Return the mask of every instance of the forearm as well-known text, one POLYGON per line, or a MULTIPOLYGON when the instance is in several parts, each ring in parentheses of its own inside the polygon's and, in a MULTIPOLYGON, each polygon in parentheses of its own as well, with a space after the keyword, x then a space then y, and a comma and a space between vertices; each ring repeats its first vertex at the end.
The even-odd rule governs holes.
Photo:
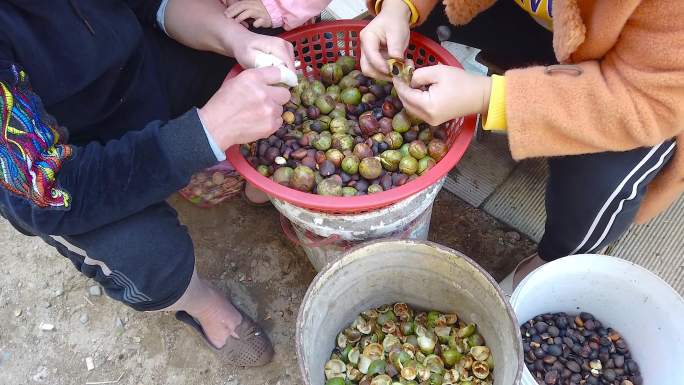
POLYGON ((227 56, 234 57, 233 42, 241 41, 239 37, 249 33, 247 29, 233 20, 225 17, 223 12, 225 8, 219 0, 169 0, 165 13, 165 29, 168 35, 182 44, 198 50, 209 51, 227 56))

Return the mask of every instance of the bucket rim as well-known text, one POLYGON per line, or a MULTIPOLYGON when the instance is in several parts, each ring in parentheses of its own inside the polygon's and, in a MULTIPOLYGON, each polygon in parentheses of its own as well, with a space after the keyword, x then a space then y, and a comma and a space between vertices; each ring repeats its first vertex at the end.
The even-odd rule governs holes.
MULTIPOLYGON (((315 384, 307 384, 306 380, 307 376, 307 371, 303 363, 303 347, 301 341, 301 327, 303 323, 303 313, 304 305, 309 301, 314 289, 324 277, 333 273, 347 264, 352 260, 353 254, 364 248, 377 246, 386 243, 402 243, 410 247, 410 245, 417 245, 430 246, 448 254, 454 254, 463 259, 483 275, 488 282, 492 285, 502 301, 511 322, 514 330, 519 330, 519 323, 515 312, 509 299, 498 284, 491 275, 472 259, 460 251, 451 248, 431 241, 423 240, 410 240, 380 239, 363 243, 352 248, 345 252, 343 257, 327 264, 321 271, 317 273, 307 289, 299 308, 295 328, 295 341, 297 358, 300 374, 305 384, 310 385, 315 384)), ((523 358, 522 339, 520 333, 516 333, 517 349, 517 365, 515 378, 513 384, 520 384, 524 371, 523 358)), ((357 256, 355 258, 362 258, 357 256)))
POLYGON ((521 293, 523 289, 531 280, 536 275, 542 274, 552 266, 560 264, 574 263, 579 260, 589 259, 590 257, 594 262, 597 258, 608 262, 628 267, 639 271, 652 279, 660 285, 667 288, 680 305, 684 307, 684 297, 680 294, 668 283, 662 278, 648 269, 634 262, 626 260, 617 256, 613 256, 602 254, 577 254, 563 257, 545 264, 534 270, 523 279, 517 286, 511 296, 510 301, 511 306, 515 307, 517 303, 521 300, 521 293))

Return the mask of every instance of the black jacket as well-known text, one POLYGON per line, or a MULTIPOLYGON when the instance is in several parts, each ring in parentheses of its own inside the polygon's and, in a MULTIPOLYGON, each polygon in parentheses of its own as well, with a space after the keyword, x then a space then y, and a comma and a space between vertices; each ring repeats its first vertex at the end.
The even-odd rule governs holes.
POLYGON ((163 98, 157 68, 161 65, 152 53, 145 31, 155 26, 159 0, 6 0, 0 3, 0 80, 5 90, 4 106, 10 104, 14 93, 14 108, 2 110, 4 140, 0 140, 0 208, 41 234, 79 234, 125 217, 166 198, 187 183, 191 174, 216 162, 195 109, 171 121, 168 102, 163 98), (34 139, 24 146, 6 138, 13 133, 9 126, 21 126, 24 131, 37 131, 37 138, 52 137, 51 131, 40 133, 50 127, 64 126, 69 132, 69 140, 63 138, 53 144, 34 139), (27 165, 43 164, 47 169, 39 170, 49 177, 51 166, 56 173, 54 183, 43 183, 47 192, 30 186, 43 180, 33 174, 27 165), (68 199, 47 204, 39 195, 65 193, 68 199), (51 158, 51 147, 60 147, 66 159, 51 158), (56 124, 39 124, 51 119, 44 111, 56 119, 56 124))

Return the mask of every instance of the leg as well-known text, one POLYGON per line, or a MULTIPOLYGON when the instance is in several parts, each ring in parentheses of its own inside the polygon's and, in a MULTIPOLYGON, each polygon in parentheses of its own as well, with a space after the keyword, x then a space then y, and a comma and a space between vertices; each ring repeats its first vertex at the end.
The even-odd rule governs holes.
POLYGON ((515 272, 514 285, 533 270, 547 262, 569 255, 595 252, 617 240, 628 228, 632 223, 645 193, 647 185, 667 163, 674 152, 675 145, 673 141, 668 141, 652 148, 643 148, 630 151, 563 157, 549 159, 549 178, 547 183, 546 202, 547 218, 545 232, 538 249, 538 255, 520 265, 515 272))
MULTIPOLYGON (((179 223, 176 212, 167 203, 159 203, 120 221, 109 224, 91 232, 73 236, 58 236, 40 235, 44 240, 69 259, 83 274, 96 280, 109 296, 139 311, 171 310, 187 312, 199 322, 206 337, 214 347, 221 348, 232 338, 244 337, 238 333, 244 323, 241 313, 232 305, 224 295, 196 275, 194 268, 194 252, 193 245, 186 228, 179 223)), ((253 361, 240 363, 244 365, 270 360, 270 344, 265 336, 256 336, 241 346, 257 347, 263 356, 250 355, 253 361)), ((13 224, 30 231, 25 225, 15 222, 13 224)))

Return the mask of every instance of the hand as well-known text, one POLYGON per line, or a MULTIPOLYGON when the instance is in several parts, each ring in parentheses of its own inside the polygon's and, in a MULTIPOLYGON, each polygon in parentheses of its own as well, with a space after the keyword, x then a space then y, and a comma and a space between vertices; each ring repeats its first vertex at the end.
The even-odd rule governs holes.
POLYGON ((258 69, 247 69, 234 78, 225 80, 220 88, 198 112, 201 120, 205 127, 219 147, 224 150, 235 144, 249 143, 259 139, 267 137, 280 128, 283 122, 281 116, 283 112, 283 105, 289 101, 290 97, 289 91, 283 87, 271 86, 280 82, 280 71, 274 67, 267 67, 258 69))
POLYGON ((268 28, 272 27, 271 17, 267 10, 262 3, 261 0, 244 0, 236 2, 232 0, 233 4, 226 4, 227 8, 225 12, 226 16, 242 23, 249 19, 253 19, 252 26, 256 28, 268 28))
POLYGON ((235 58, 243 68, 254 68, 257 53, 262 52, 271 54, 277 57, 284 62, 286 66, 294 72, 296 72, 294 65, 294 50, 292 44, 281 38, 257 34, 244 29, 238 36, 232 36, 232 52, 235 58))
POLYGON ((410 86, 395 76, 393 80, 398 96, 407 110, 413 115, 434 126, 455 118, 476 114, 486 114, 489 107, 489 101, 491 90, 491 81, 489 77, 470 74, 459 68, 442 65, 435 65, 416 69, 413 75, 410 86), (424 86, 429 86, 426 91, 418 89, 424 86))
POLYGON ((410 33, 409 23, 412 12, 402 0, 384 0, 381 12, 360 32, 361 50, 361 56, 360 63, 362 72, 366 75, 375 78, 389 80, 386 58, 404 59, 404 52, 408 46, 410 33))

